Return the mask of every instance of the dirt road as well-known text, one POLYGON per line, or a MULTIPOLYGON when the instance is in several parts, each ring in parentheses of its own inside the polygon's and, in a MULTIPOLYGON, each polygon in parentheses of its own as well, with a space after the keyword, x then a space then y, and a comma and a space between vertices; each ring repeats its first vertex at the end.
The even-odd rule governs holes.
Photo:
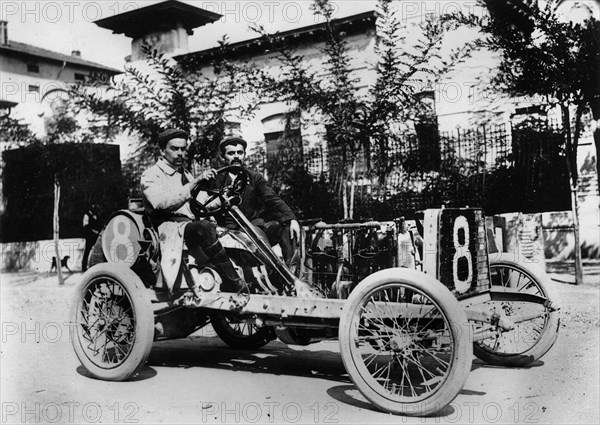
POLYGON ((148 364, 134 381, 117 383, 98 381, 88 377, 73 353, 68 334, 67 314, 74 286, 82 275, 76 274, 69 277, 64 287, 57 287, 56 277, 34 280, 40 276, 2 276, 1 307, 1 381, 2 423, 361 423, 600 423, 599 403, 600 397, 600 358, 599 287, 590 284, 578 287, 559 283, 552 283, 562 310, 560 336, 552 351, 530 367, 510 369, 489 366, 475 359, 466 385, 452 404, 435 417, 425 418, 398 417, 379 412, 364 400, 347 376, 340 357, 336 341, 326 341, 307 347, 289 347, 275 340, 260 350, 235 351, 226 346, 207 328, 184 340, 155 342, 148 364))

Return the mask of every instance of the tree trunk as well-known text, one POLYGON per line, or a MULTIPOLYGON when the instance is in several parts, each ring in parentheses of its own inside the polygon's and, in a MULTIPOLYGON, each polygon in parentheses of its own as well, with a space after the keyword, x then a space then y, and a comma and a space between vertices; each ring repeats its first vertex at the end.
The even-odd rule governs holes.
POLYGON ((53 236, 55 248, 55 252, 57 271, 59 285, 64 285, 64 280, 63 280, 61 259, 59 245, 59 213, 60 191, 60 185, 57 179, 55 177, 54 186, 54 200, 53 223, 53 236))
POLYGON ((348 210, 347 187, 347 183, 346 179, 348 175, 347 171, 347 167, 346 152, 344 147, 341 151, 342 155, 342 161, 340 165, 341 175, 340 184, 341 194, 342 196, 343 218, 347 220, 349 212, 348 210))
POLYGON ((577 184, 571 184, 571 196, 572 208, 573 222, 575 245, 574 249, 575 259, 575 283, 580 286, 583 282, 583 269, 581 251, 580 233, 579 216, 579 212, 577 188, 577 184))
POLYGON ((598 194, 600 195, 600 156, 599 158, 600 152, 600 119, 599 117, 596 121, 597 125, 593 133, 596 151, 596 167, 598 185, 597 183, 598 194))
POLYGON ((589 101, 589 105, 595 125, 592 125, 596 156, 596 170, 598 182, 597 189, 600 196, 600 93, 598 93, 598 89, 600 86, 600 55, 596 55, 594 61, 592 62, 594 71, 592 75, 596 75, 595 84, 590 87, 591 91, 589 101), (591 89, 595 86, 595 90, 591 89))
POLYGON ((568 105, 566 106, 561 106, 563 118, 563 126, 566 131, 566 156, 567 166, 569 173, 573 222, 575 245, 574 249, 575 283, 580 286, 583 282, 583 268, 581 254, 578 199, 578 179, 577 156, 577 137, 572 141, 570 115, 570 113, 568 105))
POLYGON ((342 191, 342 198, 344 219, 347 219, 349 216, 348 206, 347 191, 347 183, 344 178, 342 181, 341 187, 342 191))
POLYGON ((356 174, 356 158, 354 158, 353 161, 350 184, 351 184, 350 192, 349 211, 349 216, 348 218, 352 219, 354 214, 354 202, 355 196, 356 174))
POLYGON ((596 165, 597 179, 598 183, 597 186, 599 196, 600 194, 600 106, 598 101, 596 104, 592 106, 592 116, 596 124, 593 132, 593 136, 595 145, 596 153, 596 165))

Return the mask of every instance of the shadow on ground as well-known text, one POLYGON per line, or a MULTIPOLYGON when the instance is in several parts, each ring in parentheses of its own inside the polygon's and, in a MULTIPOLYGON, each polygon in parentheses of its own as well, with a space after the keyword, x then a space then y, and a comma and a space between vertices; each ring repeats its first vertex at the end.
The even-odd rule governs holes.
POLYGON ((155 342, 148 362, 149 366, 179 367, 183 368, 200 367, 257 373, 267 373, 271 374, 307 377, 316 377, 341 382, 350 382, 339 353, 334 351, 309 349, 298 348, 294 349, 278 341, 273 341, 258 350, 242 350, 229 348, 217 338, 201 337, 190 339, 171 340, 155 342))

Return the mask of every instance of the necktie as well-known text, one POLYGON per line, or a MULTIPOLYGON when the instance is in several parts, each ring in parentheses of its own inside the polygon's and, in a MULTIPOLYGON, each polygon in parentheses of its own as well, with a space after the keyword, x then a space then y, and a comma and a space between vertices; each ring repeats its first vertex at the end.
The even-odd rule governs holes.
POLYGON ((179 172, 181 173, 181 181, 182 185, 189 183, 189 181, 186 176, 185 174, 185 170, 184 170, 183 166, 179 168, 179 172))

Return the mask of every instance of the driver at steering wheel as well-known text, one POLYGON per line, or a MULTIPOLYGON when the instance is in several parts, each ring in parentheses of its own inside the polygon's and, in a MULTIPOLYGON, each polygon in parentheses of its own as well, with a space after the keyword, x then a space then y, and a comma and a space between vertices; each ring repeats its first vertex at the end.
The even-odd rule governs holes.
MULTIPOLYGON (((300 233, 300 226, 294 214, 287 204, 274 192, 260 173, 246 168, 248 179, 247 185, 242 194, 239 207, 242 212, 268 241, 272 246, 279 244, 285 261, 289 264, 294 252, 293 241, 299 241, 300 233), (263 218, 266 211, 276 219, 268 221, 263 218)), ((219 145, 220 154, 228 166, 235 165, 245 167, 245 162, 247 143, 243 138, 234 136, 224 138, 219 145)), ((217 188, 231 183, 237 176, 229 174, 218 174, 209 184, 217 188)), ((219 225, 233 229, 238 226, 228 214, 216 214, 215 218, 219 225)))
POLYGON ((212 223, 206 220, 197 220, 191 210, 189 202, 192 196, 192 190, 201 182, 206 182, 215 178, 216 173, 214 169, 207 170, 195 178, 183 168, 186 155, 189 135, 182 129, 168 129, 158 135, 158 143, 162 157, 142 174, 141 183, 144 206, 154 226, 158 229, 161 252, 161 268, 165 282, 169 289, 173 288, 180 269, 184 240, 192 254, 197 246, 201 248, 214 266, 223 280, 221 290, 225 292, 238 292, 246 288, 246 284, 239 276, 217 237, 216 229, 212 223))

